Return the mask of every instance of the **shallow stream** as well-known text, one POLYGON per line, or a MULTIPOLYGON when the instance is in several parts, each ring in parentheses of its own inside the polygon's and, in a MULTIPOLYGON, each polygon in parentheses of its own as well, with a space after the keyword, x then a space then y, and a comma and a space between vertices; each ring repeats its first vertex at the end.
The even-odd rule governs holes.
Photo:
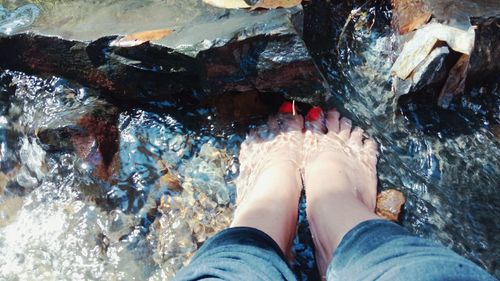
MULTIPOLYGON (((152 106, 116 106, 101 98, 98 92, 58 77, 37 76, 6 70, 0 73, 0 236, 0 280, 165 280, 170 278, 205 240, 230 223, 235 195, 232 181, 238 172, 238 150, 248 128, 237 122, 221 124, 213 108, 184 109, 152 106), (107 157, 99 148, 118 149, 116 156, 107 157), (79 127, 97 131, 91 137, 78 133, 79 127), (117 135, 117 143, 102 138, 103 130, 109 136, 117 135)), ((435 111, 409 99, 401 106, 391 91, 390 68, 396 57, 397 38, 388 24, 390 14, 385 6, 367 5, 346 28, 347 38, 329 51, 313 53, 333 91, 326 105, 337 108, 364 129, 380 143, 381 153, 379 164, 379 189, 396 188, 404 192, 408 199, 401 223, 414 233, 443 243, 500 277, 498 262, 500 258, 500 193, 500 145, 491 125, 500 117, 487 115, 481 94, 499 98, 500 88, 495 84, 472 89, 452 111, 435 111)), ((300 233, 295 246, 297 256, 295 267, 300 279, 315 279, 313 258, 302 212, 300 233)), ((259 119, 246 123, 258 124, 259 119)))

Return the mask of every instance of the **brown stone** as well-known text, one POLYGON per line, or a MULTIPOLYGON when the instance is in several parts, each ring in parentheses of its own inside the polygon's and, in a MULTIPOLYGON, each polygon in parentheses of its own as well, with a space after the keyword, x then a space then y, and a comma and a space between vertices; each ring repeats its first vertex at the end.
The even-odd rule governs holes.
POLYGON ((394 189, 388 189, 378 194, 377 199, 376 210, 376 214, 386 219, 393 221, 398 221, 399 216, 402 209, 402 207, 405 203, 406 199, 402 192, 394 189))
POLYGON ((403 0, 399 1, 391 1, 394 9, 394 14, 393 23, 397 28, 400 34, 405 34, 409 32, 417 29, 429 21, 432 15, 431 11, 426 7, 425 3, 421 0, 413 1, 415 0, 403 0))

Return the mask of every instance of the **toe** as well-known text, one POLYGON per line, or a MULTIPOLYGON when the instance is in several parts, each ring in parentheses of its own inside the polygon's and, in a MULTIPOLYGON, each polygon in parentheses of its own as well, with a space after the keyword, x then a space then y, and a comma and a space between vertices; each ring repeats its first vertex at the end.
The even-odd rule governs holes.
POLYGON ((242 148, 245 147, 250 143, 255 142, 253 141, 257 141, 260 139, 259 135, 260 127, 256 127, 251 129, 250 130, 247 135, 245 139, 242 144, 242 148))
POLYGON ((273 138, 274 136, 267 123, 261 125, 256 128, 256 139, 253 140, 257 141, 263 141, 268 140, 273 138))
POLYGON ((347 139, 350 137, 352 126, 352 121, 349 119, 345 117, 342 117, 340 120, 340 126, 339 137, 340 135, 343 139, 347 139))
MULTIPOLYGON (((278 130, 285 131, 301 131, 304 127, 304 121, 302 115, 296 114, 297 110, 292 102, 287 101, 282 104, 279 109, 279 112, 277 116, 276 122, 278 130)), ((275 125, 273 122, 273 126, 275 125)))
POLYGON ((350 143, 354 146, 361 148, 363 147, 363 138, 364 132, 361 128, 357 127, 355 127, 352 131, 349 139, 349 143, 350 143))
POLYGON ((294 104, 293 103, 289 101, 286 101, 282 103, 279 109, 280 114, 281 113, 290 114, 294 114, 295 112, 294 104))
POLYGON ((273 116, 270 116, 268 120, 267 125, 269 132, 270 135, 275 136, 280 130, 280 123, 279 116, 277 115, 273 116))
POLYGON ((372 165, 376 165, 378 158, 379 153, 378 150, 378 145, 376 141, 372 139, 366 139, 363 143, 363 145, 364 153, 366 157, 368 162, 372 165))
POLYGON ((323 110, 318 106, 314 106, 316 107, 311 108, 308 113, 306 117, 306 129, 313 132, 320 133, 325 133, 326 131, 325 120, 325 116, 323 110))
POLYGON ((250 129, 245 139, 241 144, 240 150, 239 153, 239 157, 240 163, 245 162, 248 155, 248 153, 251 149, 252 143, 258 142, 261 140, 259 136, 259 127, 255 127, 255 128, 250 129))
POLYGON ((326 119, 326 126, 329 132, 338 133, 339 133, 340 129, 340 113, 334 109, 328 112, 326 119))
POLYGON ((304 121, 302 116, 297 114, 297 115, 281 113, 279 114, 278 115, 278 123, 280 127, 281 130, 286 131, 302 131, 304 127, 304 121))
POLYGON ((374 152, 376 154, 378 151, 378 145, 376 141, 370 138, 364 141, 363 146, 366 150, 374 152))

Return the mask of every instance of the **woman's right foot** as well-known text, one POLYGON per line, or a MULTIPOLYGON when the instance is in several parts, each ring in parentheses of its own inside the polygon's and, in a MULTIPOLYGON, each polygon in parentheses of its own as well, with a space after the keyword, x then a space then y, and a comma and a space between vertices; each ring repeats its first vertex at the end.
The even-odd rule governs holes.
POLYGON ((237 206, 231 227, 241 226, 252 227, 260 230, 272 237, 280 247, 285 255, 290 256, 290 247, 296 232, 298 204, 302 189, 300 166, 302 162, 302 146, 304 139, 303 129, 304 124, 302 115, 295 115, 292 102, 286 102, 281 106, 280 111, 276 116, 270 117, 267 125, 263 126, 251 131, 241 147, 239 159, 240 163, 240 173, 236 181, 237 191, 237 206))
POLYGON ((379 218, 374 214, 376 201, 377 185, 376 166, 378 154, 378 147, 375 141, 364 136, 363 130, 357 127, 353 129, 350 120, 346 118, 340 118, 340 114, 334 110, 327 112, 326 117, 318 106, 311 110, 306 118, 306 130, 304 148, 305 152, 304 179, 306 193, 308 218, 315 245, 317 262, 321 274, 324 275, 335 250, 346 233, 360 223, 367 220, 379 218))

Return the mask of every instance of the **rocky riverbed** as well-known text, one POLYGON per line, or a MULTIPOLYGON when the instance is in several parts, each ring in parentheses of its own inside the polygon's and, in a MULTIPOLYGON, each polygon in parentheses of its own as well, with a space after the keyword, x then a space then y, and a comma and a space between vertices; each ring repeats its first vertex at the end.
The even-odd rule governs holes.
MULTIPOLYGON (((495 56, 496 3, 485 15, 466 5, 455 5, 458 11, 468 10, 469 26, 476 26, 465 86, 444 103, 442 93, 461 68, 457 66, 461 56, 446 39, 434 46, 410 76, 398 77, 393 63, 404 60, 405 49, 421 28, 433 23, 455 26, 440 5, 433 6, 424 1, 413 19, 404 16, 406 1, 313 1, 288 9, 262 10, 231 10, 207 6, 201 1, 40 1, 0 0, 0 235, 0 280, 56 279, 61 280, 168 280, 206 239, 229 224, 235 204, 233 180, 238 173, 238 150, 248 128, 262 122, 285 99, 295 99, 303 112, 313 104, 337 108, 376 139, 382 145, 379 166, 380 189, 396 188, 408 197, 400 218, 402 224, 414 233, 444 243, 499 277, 498 258, 499 195, 500 149, 498 138, 500 110, 497 61, 484 61, 486 52, 495 56), (138 32, 169 29, 169 36, 159 36, 127 48, 115 42, 138 32)), ((293 267, 300 280, 316 280, 315 264, 302 201, 299 228, 294 247, 297 254, 293 267)))

